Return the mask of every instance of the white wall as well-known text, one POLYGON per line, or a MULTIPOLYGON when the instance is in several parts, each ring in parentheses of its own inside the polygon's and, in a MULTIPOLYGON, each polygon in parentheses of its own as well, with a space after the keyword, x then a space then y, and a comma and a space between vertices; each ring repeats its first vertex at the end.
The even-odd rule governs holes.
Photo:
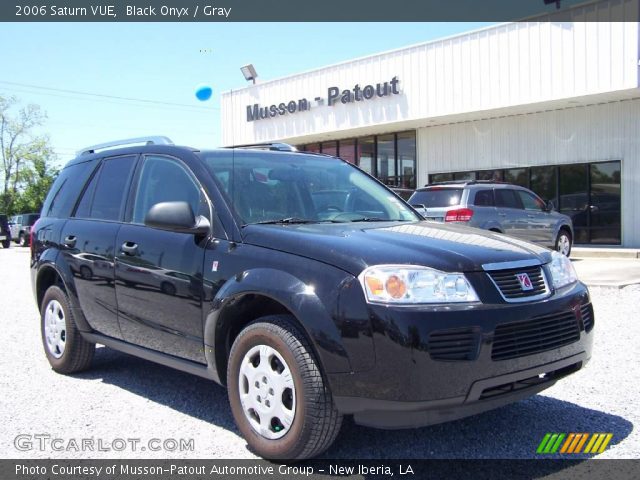
POLYGON ((418 185, 426 185, 429 173, 457 171, 616 160, 622 160, 622 246, 640 248, 640 99, 636 99, 532 114, 528 114, 417 129, 418 168, 418 185))
POLYGON ((450 38, 371 56, 284 78, 266 82, 222 94, 222 125, 223 143, 227 145, 296 138, 327 133, 343 132, 345 138, 350 130, 367 127, 394 129, 394 123, 415 121, 414 126, 426 125, 426 119, 506 108, 638 88, 638 23, 594 22, 538 23, 534 21, 502 25, 450 38), (317 96, 326 97, 328 87, 337 86, 341 89, 351 89, 356 83, 362 86, 390 80, 394 75, 400 79, 401 95, 373 99, 345 105, 315 106, 309 111, 250 122, 246 121, 246 107, 255 103, 265 106, 302 98, 312 100, 317 96))

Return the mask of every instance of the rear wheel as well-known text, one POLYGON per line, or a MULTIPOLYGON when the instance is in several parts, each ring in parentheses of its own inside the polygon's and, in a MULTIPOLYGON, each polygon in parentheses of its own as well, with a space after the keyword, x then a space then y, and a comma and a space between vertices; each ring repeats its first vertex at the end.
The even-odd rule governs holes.
POLYGON ((330 446, 338 434, 343 418, 334 407, 331 395, 324 381, 317 361, 308 342, 291 317, 286 315, 274 315, 260 318, 243 330, 234 341, 230 354, 227 376, 228 395, 236 424, 252 450, 262 457, 270 459, 302 459, 316 456, 330 446))
POLYGON ((561 229, 556 240, 556 244, 555 247, 558 252, 567 257, 569 257, 571 252, 572 246, 572 239, 571 235, 567 229, 561 229))
POLYGON ((11 244, 11 240, 9 239, 5 239, 7 240, 3 240, 2 243, 3 248, 7 249, 10 248, 11 244))
POLYGON ((27 242, 26 237, 24 233, 19 234, 18 243, 21 247, 25 247, 27 246, 27 242))
POLYGON ((90 365, 94 356, 95 344, 86 341, 77 329, 68 298, 65 292, 57 286, 50 286, 43 297, 41 312, 41 331, 43 344, 47 358, 51 366, 56 372, 68 374, 77 372, 87 369, 90 365))

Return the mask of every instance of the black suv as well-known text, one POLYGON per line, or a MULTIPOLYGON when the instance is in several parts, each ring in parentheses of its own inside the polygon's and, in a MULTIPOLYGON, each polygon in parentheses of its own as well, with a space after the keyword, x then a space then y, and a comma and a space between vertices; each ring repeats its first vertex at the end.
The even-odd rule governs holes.
POLYGON ((11 245, 11 233, 9 224, 7 216, 4 214, 0 214, 0 242, 4 248, 9 248, 11 245))
POLYGON ((524 241, 461 226, 426 222, 391 190, 349 163, 330 156, 289 151, 282 145, 202 151, 171 145, 161 138, 139 147, 87 149, 61 171, 45 202, 40 220, 34 225, 31 268, 33 288, 40 311, 43 346, 53 370, 66 374, 89 368, 96 343, 201 376, 227 386, 233 417, 251 449, 263 457, 278 459, 301 459, 319 454, 336 439, 344 415, 353 415, 356 424, 385 428, 416 427, 465 417, 531 396, 583 367, 591 355, 594 320, 589 294, 565 256, 524 241))

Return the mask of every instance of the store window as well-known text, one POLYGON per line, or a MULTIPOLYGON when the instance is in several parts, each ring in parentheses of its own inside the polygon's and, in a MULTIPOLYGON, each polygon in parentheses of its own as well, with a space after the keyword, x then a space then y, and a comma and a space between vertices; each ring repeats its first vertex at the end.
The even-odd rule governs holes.
POLYGON ((321 152, 328 155, 337 156, 338 154, 338 142, 336 141, 331 141, 329 142, 322 142, 321 147, 321 152))
POLYGON ((385 135, 377 137, 377 177, 386 185, 397 185, 395 154, 395 135, 385 135))
POLYGON ((503 170, 485 170, 476 172, 476 179, 483 181, 503 181, 504 177, 503 170))
POLYGON ((505 182, 529 188, 529 172, 527 168, 518 168, 514 169, 508 169, 504 170, 504 180, 505 182))
POLYGON ((397 133, 397 151, 398 165, 400 181, 398 187, 416 189, 416 136, 414 131, 397 133))
POLYGON ((322 152, 321 151, 321 145, 318 143, 314 143, 316 144, 309 144, 304 147, 304 151, 318 153, 322 152))
POLYGON ((442 173, 438 174, 433 174, 429 176, 429 182, 430 184, 444 182, 453 180, 453 173, 442 173))
POLYGON ((557 180, 557 167, 553 166, 545 166, 543 167, 532 167, 530 175, 530 188, 540 196, 544 201, 552 201, 556 207, 558 206, 556 202, 557 180))
POLYGON ((476 180, 476 173, 474 172, 455 172, 453 175, 453 180, 458 181, 471 181, 476 180))
POLYGON ((357 152, 358 164, 361 169, 370 174, 374 174, 373 169, 374 165, 373 161, 375 153, 375 137, 367 137, 358 139, 358 147, 357 152))
POLYGON ((339 156, 343 159, 352 164, 356 164, 356 140, 341 140, 339 143, 339 156))
POLYGON ((557 205, 560 212, 569 216, 572 220, 574 228, 574 241, 577 243, 589 243, 588 227, 589 207, 588 182, 588 165, 584 164, 577 165, 564 165, 559 167, 559 178, 558 203, 554 202, 557 205))
POLYGON ((590 164, 590 242, 598 244, 621 244, 621 180, 620 161, 590 164))

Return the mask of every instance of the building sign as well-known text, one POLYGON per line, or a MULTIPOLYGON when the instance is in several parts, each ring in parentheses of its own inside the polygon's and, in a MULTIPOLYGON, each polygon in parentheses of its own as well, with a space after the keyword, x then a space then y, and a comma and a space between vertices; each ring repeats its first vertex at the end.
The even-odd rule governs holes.
MULTIPOLYGON (((368 85, 361 87, 358 83, 351 89, 346 89, 342 90, 336 86, 329 87, 325 97, 315 97, 315 101, 317 105, 322 105, 333 106, 339 104, 345 104, 375 99, 375 98, 396 95, 400 93, 398 86, 399 82, 398 78, 395 76, 389 81, 382 82, 375 85, 368 85)), ((288 114, 294 114, 298 112, 311 110, 312 102, 305 98, 297 100, 291 100, 268 106, 261 106, 257 103, 246 106, 247 118, 247 122, 271 118, 288 114)))

